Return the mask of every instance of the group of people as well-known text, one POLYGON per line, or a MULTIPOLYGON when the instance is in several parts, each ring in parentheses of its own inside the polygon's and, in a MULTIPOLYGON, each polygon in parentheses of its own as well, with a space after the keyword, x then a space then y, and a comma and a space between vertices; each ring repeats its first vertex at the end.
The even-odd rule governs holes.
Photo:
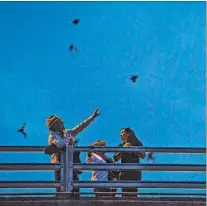
MULTIPOLYGON (((49 140, 48 138, 49 147, 53 148, 50 152, 48 147, 45 153, 51 155, 51 163, 61 163, 61 156, 60 149, 64 148, 66 144, 70 144, 77 145, 76 136, 83 130, 87 127, 94 121, 96 117, 100 115, 98 107, 91 116, 86 120, 81 123, 73 129, 65 129, 64 125, 63 120, 55 115, 50 116, 46 121, 46 125, 48 126, 49 130, 49 140)), ((104 152, 89 152, 86 158, 86 163, 117 163, 120 159, 122 163, 139 163, 139 158, 145 158, 145 152, 116 152, 112 158, 108 157, 104 152)), ((114 181, 118 180, 133 181, 137 181, 141 180, 141 171, 102 171, 98 170, 96 171, 92 171, 92 181, 114 181)), ((120 135, 121 139, 121 143, 119 146, 123 147, 136 146, 143 146, 140 140, 138 140, 134 132, 131 128, 122 128, 120 135)), ((96 195, 96 197, 105 196, 115 196, 116 192, 116 189, 110 188, 94 188, 94 192, 96 195)), ((122 188, 122 196, 137 196, 137 188, 122 188)), ((93 143, 90 147, 103 146, 107 146, 106 141, 102 141, 98 140, 93 143)), ((73 163, 80 163, 80 152, 74 152, 73 163)), ((79 180, 79 174, 83 172, 80 171, 74 171, 73 176, 73 180, 79 180)), ((55 180, 60 182, 60 171, 55 171, 55 180)), ((76 188, 72 192, 77 196, 80 190, 76 188)), ((56 188, 56 192, 60 192, 60 188, 56 188)))

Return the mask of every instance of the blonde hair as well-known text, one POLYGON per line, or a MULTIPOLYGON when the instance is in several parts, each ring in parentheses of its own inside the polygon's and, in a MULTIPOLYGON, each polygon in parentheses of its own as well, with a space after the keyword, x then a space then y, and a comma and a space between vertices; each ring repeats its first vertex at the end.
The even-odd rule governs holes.
POLYGON ((106 141, 96 140, 98 141, 96 141, 91 145, 94 146, 107 146, 107 145, 106 141))

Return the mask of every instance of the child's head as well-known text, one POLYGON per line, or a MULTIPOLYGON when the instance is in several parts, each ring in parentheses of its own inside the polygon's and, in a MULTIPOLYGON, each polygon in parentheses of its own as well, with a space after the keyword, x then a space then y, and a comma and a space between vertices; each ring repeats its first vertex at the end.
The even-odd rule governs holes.
MULTIPOLYGON (((96 141, 91 145, 94 147, 106 147, 107 145, 106 141, 96 140, 98 141, 96 141)), ((106 153, 104 152, 94 152, 99 155, 103 155, 106 153)))

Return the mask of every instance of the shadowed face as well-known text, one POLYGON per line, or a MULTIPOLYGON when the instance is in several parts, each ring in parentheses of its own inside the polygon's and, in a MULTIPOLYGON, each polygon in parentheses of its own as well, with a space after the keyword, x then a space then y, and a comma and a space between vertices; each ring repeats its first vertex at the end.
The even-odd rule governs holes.
POLYGON ((64 128, 65 130, 63 122, 61 119, 58 119, 51 125, 50 130, 54 132, 63 132, 64 128))
POLYGON ((120 135, 121 139, 123 142, 127 142, 128 135, 129 135, 126 130, 127 129, 122 129, 120 135))

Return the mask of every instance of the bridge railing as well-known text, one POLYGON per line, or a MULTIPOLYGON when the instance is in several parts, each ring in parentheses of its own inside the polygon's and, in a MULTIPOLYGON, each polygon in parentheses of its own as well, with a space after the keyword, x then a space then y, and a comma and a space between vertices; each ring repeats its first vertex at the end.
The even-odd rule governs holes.
MULTIPOLYGON (((146 152, 188 154, 206 154, 206 148, 178 148, 170 147, 166 148, 156 147, 129 147, 125 148, 121 147, 97 147, 93 148, 87 147, 74 147, 70 145, 67 146, 65 151, 61 152, 61 164, 39 163, 0 163, 0 171, 51 171, 60 170, 60 182, 50 181, 0 181, 0 189, 10 189, 17 188, 21 189, 26 188, 55 188, 60 187, 62 193, 71 193, 73 188, 123 188, 121 187, 127 188, 131 187, 140 188, 157 188, 161 189, 165 188, 172 189, 181 189, 204 190, 206 189, 206 181, 134 181, 109 181, 105 182, 85 181, 77 181, 73 180, 73 171, 78 169, 83 171, 94 170, 129 170, 150 171, 187 172, 206 173, 206 164, 142 164, 138 163, 118 164, 99 164, 73 163, 73 151, 86 152, 139 152, 143 151, 146 152)), ((11 153, 22 152, 32 152, 41 153, 45 151, 45 147, 39 146, 0 146, 0 152, 7 152, 11 153)))

